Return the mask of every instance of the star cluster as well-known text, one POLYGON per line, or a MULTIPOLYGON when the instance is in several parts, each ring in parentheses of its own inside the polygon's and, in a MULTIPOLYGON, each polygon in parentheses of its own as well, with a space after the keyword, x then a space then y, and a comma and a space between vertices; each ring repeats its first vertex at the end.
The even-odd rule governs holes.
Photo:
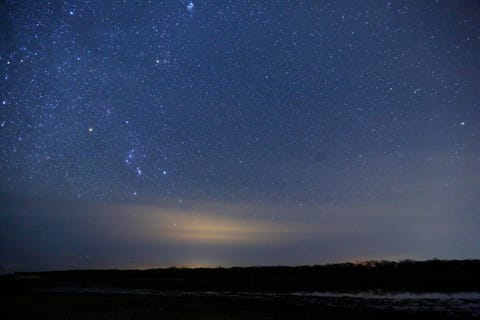
POLYGON ((425 202, 449 195, 452 204, 466 206, 470 215, 477 204, 474 179, 480 177, 480 3, 473 1, 354 1, 350 2, 294 1, 11 1, 1 3, 0 68, 0 165, 2 193, 68 199, 135 203, 161 200, 259 203, 301 208, 321 207, 319 214, 330 213, 335 206, 353 203, 362 205, 410 200, 425 192, 425 202))

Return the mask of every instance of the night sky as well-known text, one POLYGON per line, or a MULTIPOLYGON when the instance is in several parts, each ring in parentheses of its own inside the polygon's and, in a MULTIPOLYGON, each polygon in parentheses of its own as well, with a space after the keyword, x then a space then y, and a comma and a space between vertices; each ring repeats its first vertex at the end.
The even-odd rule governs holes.
POLYGON ((173 266, 293 265, 374 259, 480 258, 480 1, 236 1, 8 1, 0 3, 0 265, 8 271, 83 268, 143 268, 173 266))

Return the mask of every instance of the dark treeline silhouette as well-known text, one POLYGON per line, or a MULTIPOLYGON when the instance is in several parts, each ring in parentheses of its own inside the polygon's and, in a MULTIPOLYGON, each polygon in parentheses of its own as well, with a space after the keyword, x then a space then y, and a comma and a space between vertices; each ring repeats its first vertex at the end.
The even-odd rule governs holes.
POLYGON ((435 260, 423 261, 405 260, 400 262, 384 261, 370 261, 359 263, 346 263, 293 267, 283 266, 212 268, 172 268, 140 270, 80 270, 20 273, 3 277, 3 285, 14 285, 18 287, 45 287, 57 285, 92 286, 112 286, 126 288, 143 288, 163 290, 207 290, 292 291, 359 291, 367 290, 423 292, 428 291, 450 292, 455 291, 480 291, 480 260, 435 260))

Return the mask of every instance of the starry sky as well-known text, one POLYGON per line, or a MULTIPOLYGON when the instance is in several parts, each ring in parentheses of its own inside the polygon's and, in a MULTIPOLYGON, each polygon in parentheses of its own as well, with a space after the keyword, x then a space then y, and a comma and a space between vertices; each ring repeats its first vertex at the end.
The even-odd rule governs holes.
POLYGON ((19 1, 7 0, 0 3, 0 264, 6 271, 81 268, 142 268, 172 266, 294 265, 372 259, 480 258, 480 1, 176 1, 19 1))

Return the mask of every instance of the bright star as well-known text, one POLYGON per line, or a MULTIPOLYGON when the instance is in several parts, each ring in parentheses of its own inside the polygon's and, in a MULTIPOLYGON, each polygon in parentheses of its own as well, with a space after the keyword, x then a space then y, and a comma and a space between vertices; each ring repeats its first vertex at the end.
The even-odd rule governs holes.
POLYGON ((93 128, 91 127, 89 128, 88 129, 89 132, 93 132, 93 128))
POLYGON ((461 121, 463 122, 460 122, 461 127, 462 126, 465 126, 465 122, 461 121))

